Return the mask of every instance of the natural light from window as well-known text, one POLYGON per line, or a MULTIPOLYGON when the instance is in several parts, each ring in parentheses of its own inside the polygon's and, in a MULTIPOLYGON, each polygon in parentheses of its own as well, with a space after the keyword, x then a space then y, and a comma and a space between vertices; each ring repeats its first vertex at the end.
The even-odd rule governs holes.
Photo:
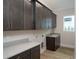
POLYGON ((74 16, 64 16, 64 31, 70 32, 74 32, 75 30, 75 20, 74 16))

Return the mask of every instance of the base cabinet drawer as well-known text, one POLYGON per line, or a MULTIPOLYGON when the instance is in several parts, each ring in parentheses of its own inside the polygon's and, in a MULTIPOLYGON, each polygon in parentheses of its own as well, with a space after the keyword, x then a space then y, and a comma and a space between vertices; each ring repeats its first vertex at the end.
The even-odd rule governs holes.
POLYGON ((35 47, 23 52, 12 57, 8 58, 9 59, 40 59, 40 45, 39 45, 35 47))

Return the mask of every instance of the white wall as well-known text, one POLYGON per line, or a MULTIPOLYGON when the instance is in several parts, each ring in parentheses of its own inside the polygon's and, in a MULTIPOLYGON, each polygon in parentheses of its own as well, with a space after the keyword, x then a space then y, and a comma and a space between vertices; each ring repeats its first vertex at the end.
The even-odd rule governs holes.
POLYGON ((60 33, 61 35, 61 46, 74 48, 75 46, 75 32, 64 32, 63 29, 63 16, 74 15, 75 15, 75 11, 74 8, 70 8, 72 9, 68 9, 58 10, 54 12, 57 14, 57 26, 55 30, 56 33, 60 33))

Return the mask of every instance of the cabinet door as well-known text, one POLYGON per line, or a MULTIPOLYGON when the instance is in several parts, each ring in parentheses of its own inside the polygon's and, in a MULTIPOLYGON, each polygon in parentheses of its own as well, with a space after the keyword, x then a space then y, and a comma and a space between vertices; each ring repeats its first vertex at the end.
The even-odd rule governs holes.
POLYGON ((28 50, 26 51, 21 53, 17 55, 10 58, 8 59, 31 59, 30 50, 28 50))
POLYGON ((48 13, 44 10, 46 10, 43 6, 38 3, 36 3, 36 29, 47 29, 46 20, 46 13, 48 13))
POLYGON ((24 0, 24 29, 33 29, 33 25, 32 14, 32 6, 31 2, 27 1, 29 0, 24 0))
POLYGON ((3 0, 3 30, 5 31, 6 30, 10 30, 10 25, 9 12, 9 0, 3 0))
POLYGON ((55 41, 55 47, 56 45, 55 49, 59 48, 60 46, 60 36, 58 36, 55 41))
POLYGON ((46 20, 45 24, 46 22, 46 27, 44 28, 49 29, 49 11, 45 8, 44 7, 45 15, 45 22, 46 20))
POLYGON ((36 7, 36 29, 41 29, 41 25, 39 24, 41 24, 40 15, 40 8, 36 7))
POLYGON ((56 16, 53 12, 51 18, 52 16, 52 28, 55 28, 56 26, 56 16))
POLYGON ((33 48, 31 50, 31 59, 40 59, 40 46, 37 46, 33 48))
POLYGON ((47 29, 51 29, 52 27, 52 21, 51 12, 53 12, 47 9, 46 10, 47 14, 46 12, 46 21, 47 29))
POLYGON ((20 30, 24 28, 23 25, 24 27, 24 0, 11 0, 7 1, 11 4, 8 5, 10 6, 9 11, 10 15, 9 16, 11 23, 11 30, 20 30))
POLYGON ((48 50, 54 50, 55 48, 55 39, 53 39, 50 37, 46 37, 46 45, 48 50))
POLYGON ((20 58, 18 59, 31 59, 30 50, 30 49, 20 54, 20 58))
POLYGON ((43 6, 42 9, 42 13, 41 17, 42 15, 41 24, 41 28, 43 29, 47 29, 46 17, 46 13, 47 13, 45 8, 43 6))
POLYGON ((42 9, 41 11, 42 7, 37 1, 36 3, 36 29, 41 29, 41 25, 42 15, 42 9))
POLYGON ((44 7, 42 7, 42 17, 41 28, 44 29, 51 29, 52 27, 52 21, 51 12, 53 12, 44 7))
POLYGON ((52 11, 49 11, 49 19, 47 20, 49 20, 48 24, 48 28, 51 29, 52 29, 53 23, 52 25, 53 21, 53 20, 51 16, 53 15, 51 15, 52 11))
POLYGON ((36 29, 50 29, 55 27, 56 23, 56 15, 51 13, 53 12, 52 11, 43 6, 38 3, 36 3, 36 29))

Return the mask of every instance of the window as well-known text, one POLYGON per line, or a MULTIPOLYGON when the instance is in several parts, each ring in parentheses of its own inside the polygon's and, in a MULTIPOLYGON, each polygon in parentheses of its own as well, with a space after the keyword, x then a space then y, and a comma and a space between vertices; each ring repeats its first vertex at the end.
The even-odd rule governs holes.
POLYGON ((64 31, 73 32, 74 32, 75 21, 74 16, 64 16, 64 31))

